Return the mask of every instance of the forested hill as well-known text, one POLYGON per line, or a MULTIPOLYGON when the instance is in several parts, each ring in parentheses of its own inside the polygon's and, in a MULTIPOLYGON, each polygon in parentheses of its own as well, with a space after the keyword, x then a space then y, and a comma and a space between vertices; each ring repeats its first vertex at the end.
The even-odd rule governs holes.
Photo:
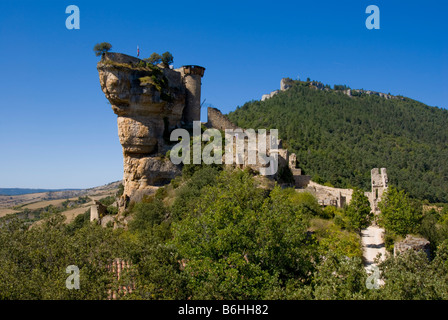
POLYGON ((230 120, 239 126, 245 128, 279 128, 279 137, 284 140, 284 147, 297 154, 298 164, 305 174, 311 175, 316 182, 324 183, 328 182, 337 187, 360 187, 367 191, 370 186, 370 169, 377 167, 387 167, 390 183, 405 190, 413 197, 434 202, 448 202, 448 111, 435 107, 430 107, 409 98, 388 100, 378 96, 361 94, 352 98, 337 90, 318 90, 306 82, 296 81, 292 87, 264 101, 251 101, 229 114, 230 120))

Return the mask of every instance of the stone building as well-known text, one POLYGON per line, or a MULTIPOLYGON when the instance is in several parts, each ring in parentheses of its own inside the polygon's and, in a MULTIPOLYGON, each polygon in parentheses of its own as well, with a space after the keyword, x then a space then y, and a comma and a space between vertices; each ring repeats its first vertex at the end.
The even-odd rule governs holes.
POLYGON ((204 67, 193 65, 187 65, 175 70, 176 71, 180 72, 182 78, 185 85, 186 91, 186 95, 185 108, 183 116, 183 121, 188 124, 192 123, 194 121, 200 121, 201 99, 201 79, 204 75, 205 69, 204 67))
POLYGON ((352 198, 353 190, 349 189, 337 188, 321 185, 310 180, 303 191, 307 191, 311 193, 318 199, 318 203, 323 207, 330 206, 334 206, 340 208, 344 207, 344 205, 348 205, 352 198))
POLYGON ((387 175, 386 168, 373 168, 371 171, 371 188, 372 186, 371 192, 367 192, 364 194, 368 197, 373 213, 378 215, 380 212, 378 205, 381 200, 384 193, 388 187, 388 179, 387 175))
POLYGON ((90 221, 95 221, 95 220, 99 222, 107 213, 107 207, 105 206, 100 202, 95 200, 95 204, 92 205, 90 209, 90 221))

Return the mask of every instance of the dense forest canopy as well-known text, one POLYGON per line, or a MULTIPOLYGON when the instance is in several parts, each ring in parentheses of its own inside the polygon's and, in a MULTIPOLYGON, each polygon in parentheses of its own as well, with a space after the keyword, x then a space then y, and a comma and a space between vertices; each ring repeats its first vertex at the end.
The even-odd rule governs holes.
POLYGON ((426 199, 432 202, 448 202, 448 110, 432 107, 408 98, 390 100, 373 95, 359 94, 355 97, 350 97, 338 90, 318 90, 309 86, 309 82, 295 81, 291 88, 264 101, 250 101, 229 114, 230 120, 239 126, 245 128, 277 128, 286 148, 297 154, 298 165, 305 174, 311 175, 316 182, 324 183, 328 182, 337 187, 359 187, 366 191, 370 189, 370 169, 378 167, 387 167, 389 182, 401 189, 405 189, 413 198, 426 199))

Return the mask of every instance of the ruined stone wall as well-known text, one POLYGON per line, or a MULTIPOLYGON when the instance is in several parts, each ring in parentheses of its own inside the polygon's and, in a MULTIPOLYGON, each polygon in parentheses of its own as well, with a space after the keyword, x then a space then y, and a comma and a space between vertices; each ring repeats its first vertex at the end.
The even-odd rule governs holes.
POLYGON ((208 107, 207 111, 208 119, 207 123, 207 127, 211 128, 215 128, 219 130, 225 131, 225 129, 239 129, 239 127, 234 124, 224 115, 217 109, 215 108, 208 107))
POLYGON ((372 209, 372 213, 379 214, 380 211, 378 205, 382 198, 388 187, 388 179, 387 175, 386 168, 373 168, 371 171, 371 185, 372 187, 371 192, 366 192, 365 194, 369 199, 370 204, 372 209))
POLYGON ((295 183, 295 187, 298 188, 306 188, 309 184, 311 181, 311 176, 307 175, 302 175, 301 173, 301 169, 292 169, 292 171, 295 183))
POLYGON ((315 195, 319 203, 324 206, 333 205, 342 208, 345 204, 349 204, 352 198, 353 190, 351 189, 335 188, 321 185, 310 180, 307 186, 303 191, 308 191, 315 195))

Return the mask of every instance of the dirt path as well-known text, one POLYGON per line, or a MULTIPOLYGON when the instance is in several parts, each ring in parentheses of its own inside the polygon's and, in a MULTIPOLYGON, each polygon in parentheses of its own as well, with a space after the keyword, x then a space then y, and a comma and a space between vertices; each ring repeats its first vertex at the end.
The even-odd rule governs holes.
POLYGON ((363 254, 365 262, 366 269, 370 269, 374 265, 374 260, 379 252, 381 255, 381 262, 385 259, 386 255, 386 251, 383 237, 384 233, 384 229, 373 225, 361 231, 361 237, 363 250, 363 254))

